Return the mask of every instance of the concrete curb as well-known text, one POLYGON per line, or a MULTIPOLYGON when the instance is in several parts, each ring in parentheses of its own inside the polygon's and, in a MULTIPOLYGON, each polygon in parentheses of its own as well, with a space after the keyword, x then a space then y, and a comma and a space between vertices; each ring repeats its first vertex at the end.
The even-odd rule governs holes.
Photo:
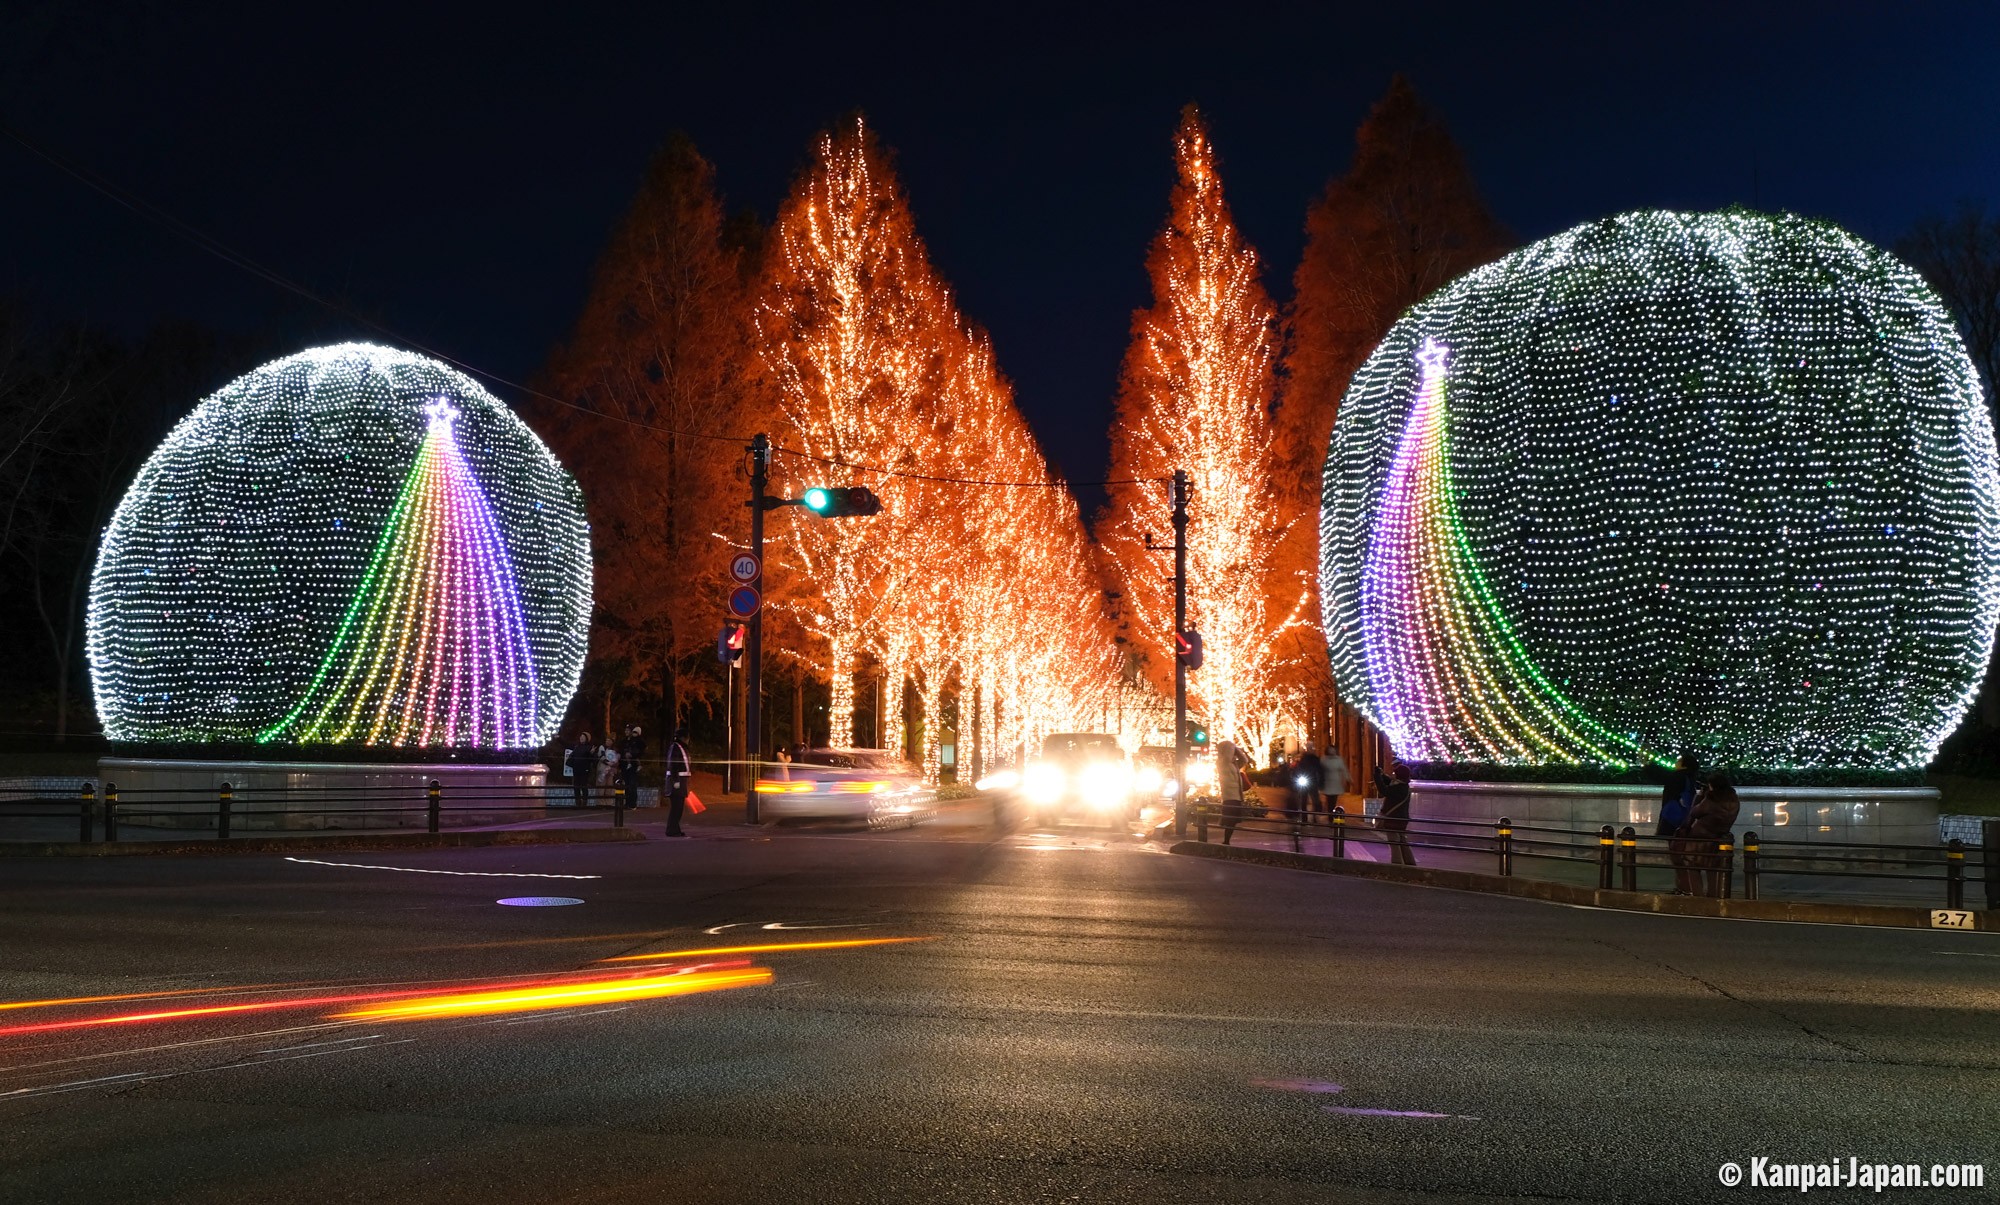
POLYGON ((577 828, 370 834, 297 837, 209 839, 99 842, 0 842, 0 857, 107 857, 148 855, 217 855, 282 853, 306 851, 385 850, 492 847, 497 846, 642 841, 647 839, 634 829, 577 828))
MULTIPOLYGON (((1549 902, 1664 915, 1932 929, 1931 909, 1921 907, 1762 900, 1716 899, 1600 889, 1578 885, 1438 868, 1412 867, 1261 849, 1185 841, 1172 845, 1169 853, 1409 884, 1497 894, 1549 902)), ((1978 930, 2000 930, 2000 921, 1985 911, 1973 911, 1973 922, 1978 930)))

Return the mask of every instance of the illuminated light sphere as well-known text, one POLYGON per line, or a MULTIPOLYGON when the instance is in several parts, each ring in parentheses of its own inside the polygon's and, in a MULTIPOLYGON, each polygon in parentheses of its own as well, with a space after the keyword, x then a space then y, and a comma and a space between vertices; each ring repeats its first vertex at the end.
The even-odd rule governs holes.
POLYGON ((1408 311, 1354 376, 1330 442, 1321 518, 1323 619, 1339 689, 1386 734, 1398 755, 1414 762, 1624 768, 1695 751, 1709 764, 1766 769, 1907 769, 1926 765, 1969 706, 1987 664, 2000 611, 2000 494, 1993 427, 1960 335, 1934 294, 1907 265, 1834 226, 1786 214, 1637 212, 1573 228, 1462 277, 1408 311))
POLYGON ((524 422, 470 379, 433 359, 376 345, 348 344, 310 350, 263 366, 216 392, 179 423, 141 469, 104 534, 88 597, 88 651, 99 717, 111 740, 195 743, 521 749, 545 743, 560 721, 581 675, 592 600, 589 534, 578 486, 524 422))

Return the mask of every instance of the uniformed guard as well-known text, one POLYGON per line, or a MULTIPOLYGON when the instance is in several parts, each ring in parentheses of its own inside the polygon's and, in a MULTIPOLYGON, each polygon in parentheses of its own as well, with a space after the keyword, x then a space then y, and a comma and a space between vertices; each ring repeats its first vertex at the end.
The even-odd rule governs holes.
POLYGON ((680 825, 691 787, 691 764, 684 745, 688 735, 685 725, 677 728, 665 756, 665 772, 669 803, 665 835, 672 837, 686 836, 680 825))

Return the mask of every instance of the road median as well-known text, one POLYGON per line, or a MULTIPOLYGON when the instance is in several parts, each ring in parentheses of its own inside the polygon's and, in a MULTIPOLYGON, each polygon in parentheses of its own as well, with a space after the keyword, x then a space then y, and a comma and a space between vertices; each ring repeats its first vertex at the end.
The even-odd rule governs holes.
MULTIPOLYGON (((1563 904, 1679 916, 1929 929, 1933 927, 1933 910, 1921 907, 1784 900, 1718 899, 1602 889, 1573 884, 1442 868, 1416 867, 1184 840, 1170 848, 1175 854, 1423 886, 1490 893, 1563 904)), ((1986 912, 1970 912, 1974 929, 1991 931, 2000 927, 1986 912)))
POLYGON ((218 855, 288 853, 301 851, 402 850, 631 841, 646 840, 636 829, 592 828, 541 828, 457 831, 437 833, 365 833, 262 837, 237 837, 224 841, 207 838, 96 842, 0 842, 0 857, 108 857, 146 855, 218 855))

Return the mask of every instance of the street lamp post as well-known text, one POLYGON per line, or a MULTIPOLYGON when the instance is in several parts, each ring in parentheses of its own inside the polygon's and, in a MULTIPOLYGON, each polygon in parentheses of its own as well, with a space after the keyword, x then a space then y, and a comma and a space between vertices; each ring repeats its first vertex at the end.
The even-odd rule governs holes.
MULTIPOLYGON (((1184 470, 1175 470, 1172 486, 1172 522, 1175 540, 1175 611, 1174 630, 1176 643, 1186 628, 1186 613, 1188 496, 1189 490, 1188 473, 1184 470)), ((1187 817, 1187 788, 1185 769, 1188 753, 1187 726, 1187 662, 1178 654, 1175 658, 1175 831, 1177 839, 1185 836, 1187 817)))

